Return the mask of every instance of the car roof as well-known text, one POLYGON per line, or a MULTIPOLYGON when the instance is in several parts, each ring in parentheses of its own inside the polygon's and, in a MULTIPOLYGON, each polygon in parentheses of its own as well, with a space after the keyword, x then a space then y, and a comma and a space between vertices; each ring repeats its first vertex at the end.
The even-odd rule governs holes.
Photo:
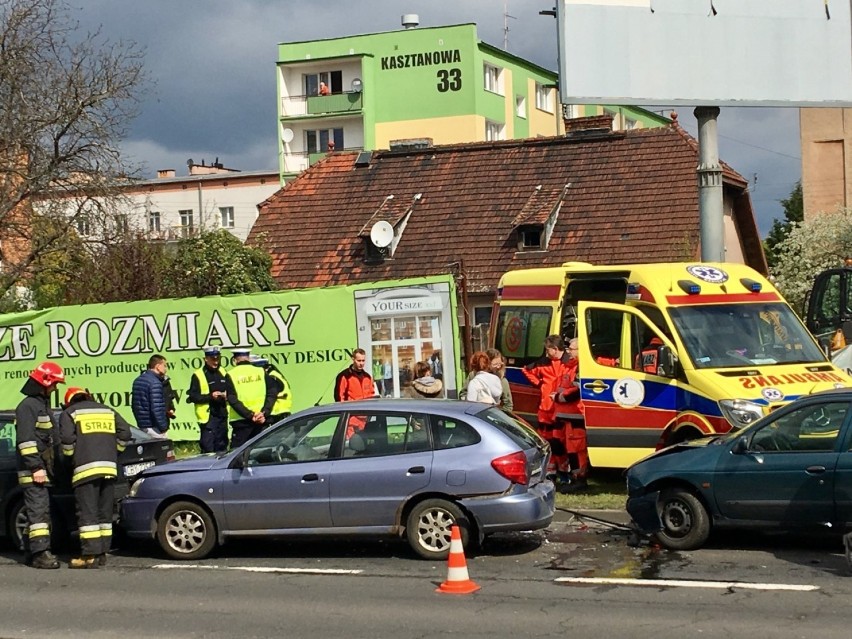
POLYGON ((367 399, 333 403, 316 406, 300 411, 294 415, 320 414, 329 412, 356 411, 360 410, 369 411, 397 411, 431 413, 438 413, 446 415, 472 415, 492 406, 491 405, 479 402, 445 399, 422 399, 373 398, 367 399))

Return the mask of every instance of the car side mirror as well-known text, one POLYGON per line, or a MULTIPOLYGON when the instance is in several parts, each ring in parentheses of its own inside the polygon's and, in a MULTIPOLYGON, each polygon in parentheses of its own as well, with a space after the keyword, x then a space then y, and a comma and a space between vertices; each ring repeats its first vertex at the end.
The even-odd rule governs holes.
POLYGON ((247 460, 250 449, 245 449, 241 454, 236 456, 232 461, 229 467, 232 469, 237 469, 241 470, 247 467, 247 460))
POLYGON ((668 378, 676 378, 680 376, 680 366, 678 357, 668 345, 660 345, 658 348, 658 369, 657 374, 668 378))
POLYGON ((739 437, 735 442, 732 448, 731 452, 734 454, 744 454, 748 452, 749 443, 747 437, 739 437))

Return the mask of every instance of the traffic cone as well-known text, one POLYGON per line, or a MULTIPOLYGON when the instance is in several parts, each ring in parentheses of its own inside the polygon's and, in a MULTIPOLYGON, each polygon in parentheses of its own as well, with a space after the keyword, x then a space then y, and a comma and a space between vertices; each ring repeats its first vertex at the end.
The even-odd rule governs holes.
POLYGON ((469 594, 477 591, 481 588, 469 578, 460 531, 458 525, 453 525, 451 531, 451 537, 450 550, 448 558, 448 572, 447 579, 437 588, 436 592, 451 594, 469 594))

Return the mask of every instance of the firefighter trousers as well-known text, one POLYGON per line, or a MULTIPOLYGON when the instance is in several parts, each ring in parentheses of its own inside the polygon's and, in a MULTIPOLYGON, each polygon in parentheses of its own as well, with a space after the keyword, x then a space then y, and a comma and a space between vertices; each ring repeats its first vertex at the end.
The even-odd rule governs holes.
POLYGON ((74 489, 81 550, 81 556, 94 556, 107 553, 110 549, 112 540, 112 526, 114 507, 114 492, 115 480, 108 478, 97 478, 78 485, 74 489))
POLYGON ((23 488, 24 502, 27 515, 28 531, 24 539, 30 553, 34 554, 50 549, 50 525, 51 521, 49 492, 46 484, 32 484, 23 488))

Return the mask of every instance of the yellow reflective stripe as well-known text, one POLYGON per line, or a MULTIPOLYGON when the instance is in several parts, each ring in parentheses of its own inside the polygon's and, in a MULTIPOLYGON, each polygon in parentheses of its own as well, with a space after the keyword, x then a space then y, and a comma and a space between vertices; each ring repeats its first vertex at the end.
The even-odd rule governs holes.
POLYGON ((72 477, 72 483, 76 483, 84 479, 96 476, 113 477, 117 477, 117 471, 115 467, 105 466, 93 466, 79 472, 75 472, 72 477))
POLYGON ((100 533, 102 537, 112 537, 112 524, 100 524, 100 533))
POLYGON ((29 526, 28 536, 31 538, 43 536, 49 536, 50 532, 48 524, 33 524, 29 526))
POLYGON ((74 454, 75 450, 75 445, 73 444, 67 445, 69 444, 65 444, 62 448, 63 448, 63 454, 67 456, 71 456, 74 454))
POLYGON ((39 417, 36 423, 36 428, 41 429, 49 429, 53 428, 53 424, 48 417, 45 417, 45 421, 43 421, 39 417))
POLYGON ((37 446, 37 441, 33 440, 29 440, 27 441, 21 442, 17 445, 19 449, 25 448, 33 446, 37 446))
POLYGON ((93 539, 101 537, 100 525, 89 525, 87 526, 81 526, 79 530, 79 535, 81 539, 93 539))
POLYGON ((19 485, 33 484, 33 480, 31 474, 30 476, 19 476, 18 479, 19 485))
POLYGON ((38 450, 37 446, 31 446, 33 447, 28 447, 20 449, 20 454, 23 456, 33 455, 38 454, 38 450))

